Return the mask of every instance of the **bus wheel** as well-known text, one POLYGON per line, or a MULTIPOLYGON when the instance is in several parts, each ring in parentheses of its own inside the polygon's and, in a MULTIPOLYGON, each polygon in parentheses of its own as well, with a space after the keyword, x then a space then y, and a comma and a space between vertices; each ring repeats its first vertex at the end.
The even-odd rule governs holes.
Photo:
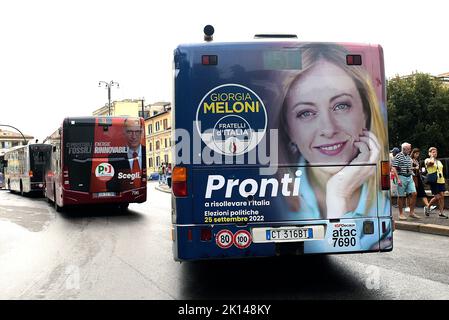
POLYGON ((55 200, 54 205, 55 211, 59 213, 62 212, 62 207, 58 205, 56 201, 55 200))
POLYGON ((45 187, 43 191, 43 195, 46 199, 48 204, 49 203, 51 202, 51 201, 48 196, 46 190, 46 188, 45 187))
POLYGON ((54 194, 54 207, 55 211, 59 213, 62 212, 62 207, 57 204, 56 195, 56 191, 54 194))
POLYGON ((129 203, 122 203, 121 205, 120 203, 118 207, 121 212, 126 212, 128 211, 129 203))

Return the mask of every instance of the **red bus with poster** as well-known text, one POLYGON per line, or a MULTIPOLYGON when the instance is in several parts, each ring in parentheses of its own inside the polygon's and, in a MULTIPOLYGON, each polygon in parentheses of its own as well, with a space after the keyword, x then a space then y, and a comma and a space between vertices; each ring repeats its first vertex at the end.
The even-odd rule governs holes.
POLYGON ((123 210, 127 209, 129 203, 141 203, 146 201, 146 151, 144 122, 143 118, 125 117, 84 117, 80 118, 65 118, 61 127, 44 141, 52 145, 52 153, 51 160, 47 165, 45 177, 45 196, 53 202, 57 211, 69 205, 108 203, 116 204, 123 210))

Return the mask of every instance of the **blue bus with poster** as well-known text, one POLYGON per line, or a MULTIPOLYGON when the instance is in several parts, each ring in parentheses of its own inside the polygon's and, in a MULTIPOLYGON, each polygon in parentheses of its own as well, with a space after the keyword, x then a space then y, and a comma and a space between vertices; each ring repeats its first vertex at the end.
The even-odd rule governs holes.
POLYGON ((385 80, 382 46, 369 44, 302 42, 290 35, 284 38, 280 35, 259 35, 249 42, 221 43, 213 41, 213 30, 210 26, 205 29, 205 43, 179 45, 174 52, 174 109, 172 115, 174 167, 172 173, 172 235, 174 259, 178 261, 316 254, 382 252, 392 251, 393 246, 393 224, 390 202, 389 156, 385 80))

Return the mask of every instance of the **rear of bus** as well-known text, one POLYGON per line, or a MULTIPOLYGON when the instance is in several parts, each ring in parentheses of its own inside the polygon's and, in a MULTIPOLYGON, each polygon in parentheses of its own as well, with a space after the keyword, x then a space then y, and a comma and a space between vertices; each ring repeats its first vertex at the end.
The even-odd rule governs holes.
POLYGON ((121 117, 85 117, 83 118, 66 118, 63 123, 61 141, 61 159, 62 179, 59 184, 60 188, 56 188, 56 194, 62 194, 57 199, 59 206, 85 204, 112 203, 126 207, 130 203, 141 203, 146 201, 146 148, 144 122, 143 118, 121 117))
POLYGON ((175 260, 187 260, 292 255, 391 251, 393 246, 389 185, 387 118, 385 98, 385 83, 382 48, 378 45, 316 43, 304 43, 292 41, 241 43, 211 43, 178 46, 174 54, 174 93, 176 109, 173 116, 175 132, 175 165, 172 181, 172 235, 175 260))
POLYGON ((28 186, 29 188, 28 192, 43 192, 45 183, 44 178, 46 167, 51 160, 51 145, 47 144, 28 144, 29 166, 29 170, 28 174, 29 178, 29 182, 28 186))

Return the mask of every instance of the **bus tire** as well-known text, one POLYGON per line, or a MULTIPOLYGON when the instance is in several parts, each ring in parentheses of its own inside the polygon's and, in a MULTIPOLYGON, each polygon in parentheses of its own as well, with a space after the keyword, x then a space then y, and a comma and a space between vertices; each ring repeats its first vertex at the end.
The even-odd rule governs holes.
POLYGON ((54 205, 55 211, 59 213, 62 212, 62 207, 58 205, 56 201, 55 200, 54 205))
POLYGON ((121 212, 126 212, 128 211, 129 203, 121 203, 123 204, 119 204, 118 207, 121 212))
POLYGON ((43 194, 46 199, 49 204, 51 201, 48 196, 46 191, 46 187, 45 189, 44 187, 43 194))
POLYGON ((62 212, 63 207, 59 206, 57 203, 56 194, 56 190, 54 193, 54 207, 55 211, 59 213, 62 212))

